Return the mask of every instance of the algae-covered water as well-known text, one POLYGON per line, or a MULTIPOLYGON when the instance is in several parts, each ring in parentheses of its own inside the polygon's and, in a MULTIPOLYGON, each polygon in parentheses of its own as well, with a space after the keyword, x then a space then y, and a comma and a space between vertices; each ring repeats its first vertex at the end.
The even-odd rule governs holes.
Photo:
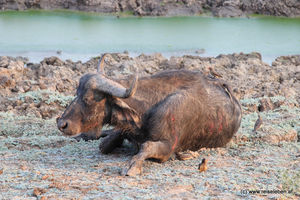
POLYGON ((214 56, 220 54, 224 54, 238 52, 244 52, 246 53, 254 51, 260 52, 263 56, 264 60, 270 60, 280 55, 300 54, 300 18, 253 17, 249 18, 229 18, 197 17, 145 17, 141 18, 126 16, 128 17, 107 16, 75 12, 49 11, 27 11, 21 12, 11 11, 7 12, 0 12, 0 55, 17 55, 26 56, 35 61, 39 60, 46 56, 55 55, 57 51, 61 52, 59 56, 63 58, 80 59, 86 59, 93 55, 97 55, 104 52, 121 52, 126 50, 130 53, 134 54, 160 52, 166 55, 175 55, 204 53, 203 56, 214 56))

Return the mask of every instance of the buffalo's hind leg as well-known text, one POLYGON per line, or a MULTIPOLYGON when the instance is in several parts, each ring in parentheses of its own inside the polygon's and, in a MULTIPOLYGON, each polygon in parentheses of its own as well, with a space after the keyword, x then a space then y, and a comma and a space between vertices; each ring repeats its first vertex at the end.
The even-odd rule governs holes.
POLYGON ((133 157, 130 162, 129 167, 127 170, 123 171, 122 175, 133 176, 143 173, 142 172, 142 167, 143 161, 149 158, 153 158, 158 160, 162 162, 164 162, 168 160, 172 152, 171 147, 169 143, 165 141, 164 142, 160 141, 148 141, 144 143, 143 142, 141 149, 138 154, 133 157))

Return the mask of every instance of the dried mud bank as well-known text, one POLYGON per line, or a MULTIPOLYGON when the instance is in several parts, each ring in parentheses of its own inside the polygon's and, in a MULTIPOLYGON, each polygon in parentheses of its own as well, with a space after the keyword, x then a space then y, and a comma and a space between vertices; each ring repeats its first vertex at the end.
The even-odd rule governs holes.
MULTIPOLYGON (((138 70, 140 76, 153 74, 159 71, 170 69, 179 69, 198 70, 206 73, 209 67, 213 67, 226 80, 231 84, 236 96, 245 101, 255 98, 258 102, 254 105, 248 106, 251 111, 275 109, 283 104, 287 104, 286 98, 296 103, 290 103, 291 106, 298 106, 300 102, 300 56, 286 56, 278 57, 270 66, 262 61, 260 53, 242 54, 220 55, 216 57, 184 56, 167 59, 160 54, 146 55, 143 54, 137 57, 133 58, 126 54, 110 54, 106 60, 105 73, 112 78, 127 78, 138 70), (284 99, 273 105, 269 98, 279 96, 284 99), (258 104, 263 104, 263 107, 258 107, 258 104)), ((52 118, 62 111, 73 97, 80 77, 85 73, 90 72, 95 72, 97 64, 99 58, 93 58, 84 63, 80 62, 73 62, 70 60, 63 61, 56 57, 46 58, 39 63, 31 63, 25 58, 19 57, 15 58, 3 56, 0 59, 0 111, 5 112, 12 112, 18 115, 27 115, 29 114, 46 119, 52 118)))
POLYGON ((72 99, 79 79, 84 73, 96 71, 97 57, 84 63, 80 62, 63 61, 56 57, 46 58, 39 63, 31 63, 25 58, 0 57, 0 199, 128 199, 201 199, 211 197, 218 199, 298 199, 300 195, 300 61, 300 55, 279 57, 270 65, 262 62, 260 53, 242 54, 243 53, 210 57, 188 56, 165 58, 161 54, 143 55, 133 58, 125 54, 109 54, 106 60, 106 74, 113 78, 130 77, 137 70, 140 75, 148 75, 166 69, 185 69, 207 71, 208 67, 212 67, 228 81, 241 102, 243 109, 243 117, 241 127, 230 144, 223 148, 198 150, 200 157, 186 161, 170 160, 163 164, 150 161, 145 162, 143 175, 136 177, 124 177, 119 174, 126 166, 133 153, 130 144, 126 143, 119 149, 109 155, 104 155, 98 152, 99 141, 79 142, 64 136, 56 129, 55 117, 61 113, 72 99), (197 168, 203 157, 208 159, 208 171, 200 174, 197 168), (263 126, 254 133, 253 128, 259 113, 263 120, 263 126), (258 195, 248 193, 256 190, 261 191, 258 195))
POLYGON ((112 0, 83 0, 79 1, 69 0, 53 0, 49 1, 31 0, 2 0, 0 3, 0 10, 16 10, 39 9, 49 10, 56 9, 64 9, 77 10, 91 12, 111 13, 128 12, 141 16, 182 16, 197 15, 210 12, 215 16, 222 17, 233 17, 244 16, 250 14, 260 14, 276 16, 282 16, 293 17, 300 16, 300 2, 297 0, 267 0, 263 1, 257 0, 250 0, 246 1, 240 0, 217 0, 219 1, 211 0, 180 0, 176 1, 170 0, 112 0))

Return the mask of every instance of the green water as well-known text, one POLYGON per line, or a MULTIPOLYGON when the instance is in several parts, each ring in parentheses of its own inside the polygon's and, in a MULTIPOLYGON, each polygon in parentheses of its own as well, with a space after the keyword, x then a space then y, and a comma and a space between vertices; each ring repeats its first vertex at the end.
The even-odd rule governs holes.
POLYGON ((45 56, 55 55, 57 50, 62 51, 61 58, 86 59, 93 55, 97 55, 104 52, 122 52, 126 50, 133 54, 160 52, 166 55, 171 55, 194 54, 196 50, 205 49, 203 56, 215 56, 219 54, 237 53, 242 52, 248 53, 254 51, 260 52, 265 60, 272 59, 280 55, 300 54, 300 18, 286 18, 264 17, 240 18, 183 17, 146 17, 142 18, 130 17, 103 16, 95 14, 64 12, 54 11, 52 12, 38 11, 14 12, 0 12, 0 55, 15 55, 27 56, 33 60, 39 60, 45 56))

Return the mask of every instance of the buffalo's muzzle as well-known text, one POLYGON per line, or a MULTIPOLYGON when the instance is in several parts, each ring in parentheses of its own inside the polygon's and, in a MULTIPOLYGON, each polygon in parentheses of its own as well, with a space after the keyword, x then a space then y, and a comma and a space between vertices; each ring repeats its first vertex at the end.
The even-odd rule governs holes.
POLYGON ((65 132, 66 129, 67 131, 68 125, 69 125, 67 121, 60 118, 58 118, 57 121, 57 126, 60 131, 65 132))

